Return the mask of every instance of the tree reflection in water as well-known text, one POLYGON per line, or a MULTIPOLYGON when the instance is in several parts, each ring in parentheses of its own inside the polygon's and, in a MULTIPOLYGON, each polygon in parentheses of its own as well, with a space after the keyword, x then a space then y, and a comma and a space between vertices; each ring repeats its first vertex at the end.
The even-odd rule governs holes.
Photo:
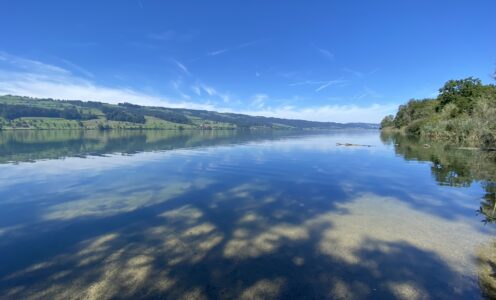
MULTIPOLYGON (((249 137, 251 133, 219 132, 135 132, 86 133, 83 137, 66 133, 26 133, 7 133, 0 144, 0 156, 9 161, 37 160, 35 163, 3 164, 0 187, 0 299, 113 299, 117 298, 218 299, 299 299, 304 298, 327 299, 471 299, 480 297, 474 255, 476 246, 491 238, 489 227, 479 223, 473 213, 477 206, 467 202, 475 189, 441 187, 434 183, 424 164, 409 164, 391 155, 391 149, 382 145, 377 132, 353 134, 341 133, 283 139, 283 133, 268 132, 249 137), (374 148, 336 147, 336 143, 348 141, 359 144, 374 144, 374 148), (94 155, 104 156, 43 161, 38 159, 94 155), (127 153, 144 152, 134 155, 105 155, 111 153, 127 153), (192 150, 154 151, 196 147, 192 150), (239 143, 243 146, 216 147, 239 143)), ((491 174, 482 157, 468 162, 466 155, 482 154, 459 149, 451 153, 442 148, 385 139, 385 143, 396 143, 397 154, 408 153, 408 159, 430 161, 438 184, 465 187, 491 174), (479 170, 470 169, 477 163, 479 170)), ((480 249, 479 283, 484 291, 491 287, 493 257, 480 249)))
MULTIPOLYGON (((480 208, 475 212, 479 215, 483 217, 482 222, 486 224, 496 223, 496 151, 486 151, 475 149, 437 144, 431 144, 427 147, 424 142, 417 138, 409 137, 399 134, 382 133, 381 136, 382 141, 387 144, 394 144, 395 152, 407 160, 428 161, 432 163, 431 168, 432 173, 436 180, 441 185, 457 186, 466 187, 475 182, 480 182, 485 192, 485 194, 480 203, 480 208)), ((479 284, 484 296, 491 299, 496 298, 496 239, 485 245, 480 246, 476 254, 478 264, 479 284)))

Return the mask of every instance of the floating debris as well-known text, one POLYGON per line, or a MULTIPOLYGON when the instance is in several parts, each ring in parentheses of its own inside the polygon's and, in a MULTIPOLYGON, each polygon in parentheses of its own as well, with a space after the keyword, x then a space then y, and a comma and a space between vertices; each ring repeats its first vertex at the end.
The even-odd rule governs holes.
POLYGON ((372 147, 372 145, 355 144, 349 143, 336 143, 336 146, 354 147, 372 147))

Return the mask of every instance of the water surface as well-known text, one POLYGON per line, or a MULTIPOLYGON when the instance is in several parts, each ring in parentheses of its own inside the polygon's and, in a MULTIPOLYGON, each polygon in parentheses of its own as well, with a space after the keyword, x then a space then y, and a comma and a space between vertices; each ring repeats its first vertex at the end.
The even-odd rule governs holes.
POLYGON ((129 298, 242 299, 272 298, 301 299, 403 298, 480 299, 488 286, 479 260, 481 251, 493 242, 492 210, 494 206, 495 159, 493 154, 438 145, 429 145, 395 136, 381 136, 378 131, 343 131, 327 132, 237 131, 112 131, 106 132, 36 131, 0 132, 0 297, 7 299, 129 298), (342 147, 335 143, 355 143, 371 147, 342 147))

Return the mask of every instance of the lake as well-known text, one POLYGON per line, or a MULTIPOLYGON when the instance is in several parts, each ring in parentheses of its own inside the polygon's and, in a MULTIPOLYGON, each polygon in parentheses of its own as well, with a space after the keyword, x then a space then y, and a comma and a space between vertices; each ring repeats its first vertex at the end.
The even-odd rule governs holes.
POLYGON ((319 132, 251 131, 32 131, 0 132, 0 299, 105 299, 114 298, 187 299, 435 299, 477 299, 490 297, 495 263, 494 218, 496 164, 495 153, 430 144, 372 130, 319 132), (349 143, 367 146, 343 146, 336 143, 349 143))

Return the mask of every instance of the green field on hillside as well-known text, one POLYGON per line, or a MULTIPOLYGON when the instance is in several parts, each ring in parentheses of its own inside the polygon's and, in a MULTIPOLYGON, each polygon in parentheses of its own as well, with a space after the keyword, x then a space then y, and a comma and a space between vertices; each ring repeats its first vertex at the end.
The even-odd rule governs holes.
POLYGON ((318 122, 244 115, 231 113, 220 113, 212 111, 143 106, 127 103, 120 103, 116 105, 99 102, 89 101, 43 99, 8 95, 0 97, 0 129, 6 130, 13 129, 42 129, 47 130, 76 129, 97 129, 101 130, 116 129, 162 129, 173 130, 196 129, 209 130, 242 129, 336 129, 359 128, 373 129, 378 128, 378 124, 358 123, 351 123, 345 124, 330 122, 318 122))

